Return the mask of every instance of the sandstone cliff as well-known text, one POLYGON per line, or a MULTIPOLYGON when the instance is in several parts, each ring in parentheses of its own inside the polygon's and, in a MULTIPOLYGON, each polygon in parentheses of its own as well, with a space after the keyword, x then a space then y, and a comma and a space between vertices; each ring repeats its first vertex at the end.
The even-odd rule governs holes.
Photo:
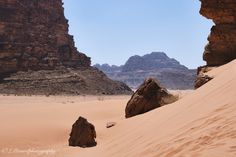
POLYGON ((236 57, 236 1, 234 0, 201 0, 202 5, 201 8, 200 13, 204 16, 209 19, 212 19, 215 24, 216 25, 211 28, 211 33, 208 38, 209 42, 210 43, 206 46, 203 58, 207 63, 208 66, 219 66, 227 63, 235 59, 236 57))
POLYGON ((23 70, 29 70, 55 69, 61 66, 71 67, 84 66, 90 66, 90 58, 76 50, 72 36, 68 34, 68 22, 65 18, 61 0, 52 0, 48 1, 44 0, 10 0, 12 1, 5 0, 1 0, 0 3, 0 64, 0 72, 5 73, 23 70))
POLYGON ((197 79, 195 83, 195 87, 197 88, 201 86, 213 78, 208 77, 205 73, 215 67, 220 66, 229 62, 236 59, 236 0, 201 0, 201 6, 200 13, 208 19, 212 19, 215 24, 211 29, 211 32, 208 38, 209 43, 206 45, 203 57, 207 64, 204 66, 198 68, 198 74, 197 79))
POLYGON ((68 34, 68 21, 64 15, 64 10, 62 0, 1 0, 0 3, 0 85, 1 93, 6 93, 13 94, 21 92, 21 94, 41 94, 50 92, 54 94, 67 93, 65 94, 84 93, 85 91, 89 94, 100 93, 115 93, 120 94, 132 91, 127 86, 124 88, 124 84, 110 80, 106 76, 90 66, 91 62, 89 57, 82 53, 78 52, 74 45, 74 41, 72 36, 68 34), (95 83, 91 83, 91 78, 93 78, 95 83), (70 70, 74 68, 74 72, 70 70), (98 87, 97 85, 102 85, 98 87))

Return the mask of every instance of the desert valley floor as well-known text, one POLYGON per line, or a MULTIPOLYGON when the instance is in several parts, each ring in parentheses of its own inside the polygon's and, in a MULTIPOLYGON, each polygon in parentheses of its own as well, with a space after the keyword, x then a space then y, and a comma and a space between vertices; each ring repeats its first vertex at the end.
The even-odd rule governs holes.
POLYGON ((32 157, 36 156, 61 157, 142 157, 183 157, 187 156, 196 157, 236 157, 236 151, 236 60, 232 62, 209 72, 209 75, 216 77, 213 80, 195 91, 188 94, 178 101, 174 103, 135 117, 127 119, 124 118, 124 107, 131 96, 78 96, 80 97, 54 96, 47 97, 39 96, 0 96, 0 157, 23 157, 27 156, 32 157), (96 127, 98 146, 90 148, 74 148, 68 146, 68 139, 72 124, 76 121, 79 116, 84 116, 96 127), (106 127, 106 122, 116 122, 117 125, 108 129, 106 127))

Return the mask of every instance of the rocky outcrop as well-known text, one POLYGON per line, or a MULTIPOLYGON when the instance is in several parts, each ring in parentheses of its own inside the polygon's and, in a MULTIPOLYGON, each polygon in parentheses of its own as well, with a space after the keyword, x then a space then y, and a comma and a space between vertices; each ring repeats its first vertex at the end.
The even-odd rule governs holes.
POLYGON ((28 95, 71 95, 92 94, 98 95, 105 94, 103 95, 126 94, 132 94, 132 92, 128 86, 122 82, 114 81, 108 78, 105 74, 98 70, 90 67, 91 68, 87 68, 67 69, 67 68, 56 70, 45 70, 35 71, 19 72, 15 73, 10 76, 3 79, 0 83, 0 93, 5 94, 28 95))
POLYGON ((56 69, 61 66, 70 67, 86 67, 90 66, 90 58, 76 50, 72 36, 68 34, 68 20, 65 18, 61 0, 55 0, 45 1, 39 0, 35 1, 29 0, 1 0, 0 3, 0 52, 0 74, 18 71, 21 70, 41 70, 56 69))
POLYGON ((87 119, 83 118, 84 117, 79 117, 79 119, 73 124, 72 129, 70 135, 69 142, 69 146, 77 146, 85 148, 86 147, 92 147, 97 145, 97 142, 95 141, 96 135, 96 133, 94 125, 88 122, 87 119))
POLYGON ((145 81, 133 95, 130 100, 129 100, 125 109, 125 117, 128 118, 147 112, 154 109, 173 102, 177 100, 178 99, 174 96, 168 93, 168 92, 165 88, 161 87, 159 83, 155 80, 150 78, 146 80, 145 81))
POLYGON ((74 41, 72 36, 68 34, 68 21, 64 15, 64 10, 62 0, 1 0, 0 3, 0 92, 9 94, 71 94, 80 93, 84 94, 105 93, 114 93, 118 94, 131 93, 131 89, 119 82, 112 81, 99 71, 90 66, 90 58, 84 54, 77 51, 76 47, 74 45, 74 41))
MULTIPOLYGON (((207 67, 211 67, 220 66, 229 62, 235 59, 236 59, 236 1, 234 0, 200 0, 201 2, 201 7, 200 14, 201 14, 207 18, 212 19, 215 24, 212 28, 210 34, 208 38, 209 43, 206 45, 205 50, 203 55, 203 59, 207 62, 207 64, 205 68, 200 69, 203 70, 207 67)), ((198 73, 202 76, 198 75, 195 87, 199 87, 207 82, 208 78, 203 77, 203 71, 198 73)))
POLYGON ((213 78, 207 75, 201 74, 203 75, 198 75, 195 83, 195 87, 196 89, 202 86, 208 82, 213 79, 213 78))
POLYGON ((181 64, 176 60, 168 57, 165 53, 161 52, 152 52, 152 53, 141 56, 136 55, 129 58, 125 64, 121 66, 110 66, 106 64, 100 65, 98 64, 94 65, 108 75, 111 79, 121 81, 127 84, 130 88, 136 89, 141 85, 146 78, 151 77, 158 79, 162 85, 169 89, 194 89, 194 81, 196 77, 197 71, 193 69, 189 69, 181 64))
POLYGON ((208 72, 214 68, 216 67, 200 66, 202 67, 198 67, 197 72, 197 77, 195 81, 195 89, 196 89, 202 86, 207 83, 214 78, 210 76, 206 73, 208 72))
POLYGON ((207 62, 208 67, 209 66, 219 66, 227 63, 235 59, 236 59, 236 1, 234 0, 210 0, 212 1, 206 0, 201 0, 202 4, 200 12, 202 15, 209 19, 212 19, 215 24, 216 25, 212 27, 210 36, 208 37, 209 43, 206 47, 205 50, 203 59, 207 62))

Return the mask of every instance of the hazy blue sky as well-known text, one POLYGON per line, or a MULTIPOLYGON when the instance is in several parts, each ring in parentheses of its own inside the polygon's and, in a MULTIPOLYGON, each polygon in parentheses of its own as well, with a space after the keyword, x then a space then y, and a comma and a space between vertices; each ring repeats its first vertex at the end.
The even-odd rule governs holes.
POLYGON ((191 68, 195 68, 200 65, 205 64, 202 60, 202 54, 207 41, 207 37, 210 31, 211 26, 213 25, 211 21, 206 19, 199 14, 200 5, 200 1, 196 0, 64 0, 65 13, 70 25, 70 34, 74 35, 74 37, 78 50, 84 53, 92 58, 92 64, 99 63, 106 63, 119 65, 124 63, 129 57, 136 54, 141 55, 155 51, 160 51, 165 52, 170 58, 175 58, 185 65, 191 68))

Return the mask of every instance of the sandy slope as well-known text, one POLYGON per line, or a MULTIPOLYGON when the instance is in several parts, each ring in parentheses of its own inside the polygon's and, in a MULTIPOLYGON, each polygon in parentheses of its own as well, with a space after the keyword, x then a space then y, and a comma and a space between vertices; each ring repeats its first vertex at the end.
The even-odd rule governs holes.
POLYGON ((106 123, 114 120, 118 122, 124 119, 123 115, 124 105, 130 97, 128 96, 105 97, 101 96, 69 97, 26 97, 4 96, 0 96, 0 125, 1 123, 0 132, 0 157, 5 157, 12 156, 17 157, 30 156, 28 157, 41 155, 42 156, 70 156, 74 153, 76 157, 82 151, 78 148, 75 149, 67 146, 69 135, 72 125, 79 116, 83 116, 88 118, 90 122, 95 123, 99 141, 106 137, 107 128, 105 130, 106 123))
POLYGON ((17 157, 26 156, 27 151, 29 157, 38 155, 45 156, 70 157, 93 157, 95 156, 108 157, 170 157, 177 156, 182 157, 186 156, 196 157, 200 156, 209 157, 236 157, 236 60, 226 65, 216 69, 210 72, 215 78, 206 85, 193 92, 177 102, 167 106, 160 108, 148 113, 125 120, 124 117, 124 108, 129 97, 122 96, 116 97, 51 97, 26 97, 0 96, 0 156, 5 157, 12 156, 17 157), (98 136, 98 146, 89 149, 71 148, 67 146, 68 135, 72 124, 80 114, 84 116, 95 125, 98 136), (113 121, 118 122, 116 126, 107 130, 105 127, 107 121, 113 121))

